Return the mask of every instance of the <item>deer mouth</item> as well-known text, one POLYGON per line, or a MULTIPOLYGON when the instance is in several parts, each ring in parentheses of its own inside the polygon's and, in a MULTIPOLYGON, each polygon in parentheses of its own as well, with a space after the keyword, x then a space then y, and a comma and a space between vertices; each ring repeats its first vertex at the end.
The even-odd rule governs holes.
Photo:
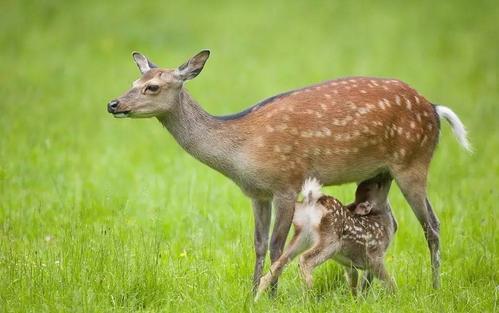
POLYGON ((130 112, 132 111, 128 110, 126 111, 117 112, 113 113, 113 116, 116 118, 124 118, 128 117, 130 112))

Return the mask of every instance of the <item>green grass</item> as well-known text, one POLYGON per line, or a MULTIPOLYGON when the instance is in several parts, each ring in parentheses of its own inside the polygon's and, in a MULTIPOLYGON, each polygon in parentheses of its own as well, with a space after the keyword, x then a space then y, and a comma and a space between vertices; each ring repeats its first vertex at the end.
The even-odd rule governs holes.
MULTIPOLYGON (((0 311, 9 312, 280 312, 430 312, 495 312, 499 294, 498 253, 499 113, 499 46, 498 5, 493 1, 323 1, 273 1, 272 5, 251 1, 237 3, 233 1, 154 1, 4 1, 0 3, 0 100, 0 311), (445 123, 430 174, 429 195, 442 223, 442 289, 434 291, 430 286, 429 256, 420 226, 396 187, 390 196, 400 227, 386 260, 400 287, 395 296, 386 296, 378 284, 364 301, 351 299, 339 266, 331 262, 317 270, 315 286, 310 294, 303 293, 295 262, 282 275, 278 298, 251 303, 250 282, 254 259, 252 243, 253 221, 249 202, 232 182, 186 155, 156 120, 118 120, 106 113, 106 102, 124 92, 139 75, 129 53, 138 49, 160 65, 174 67, 204 47, 213 50, 203 74, 187 85, 192 94, 212 114, 232 113, 275 93, 332 78, 351 75, 397 77, 411 84, 433 102, 448 105, 458 113, 468 127, 476 153, 469 155, 460 148, 445 123)), ((345 202, 353 197, 353 184, 327 189, 345 202)))

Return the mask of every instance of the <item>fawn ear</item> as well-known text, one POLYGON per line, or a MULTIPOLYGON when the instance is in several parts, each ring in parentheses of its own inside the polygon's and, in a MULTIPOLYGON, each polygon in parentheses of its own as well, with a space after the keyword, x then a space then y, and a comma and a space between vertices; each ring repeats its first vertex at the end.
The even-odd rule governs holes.
POLYGON ((177 68, 176 73, 179 79, 183 81, 192 79, 196 77, 202 70, 206 62, 210 55, 210 50, 203 50, 197 54, 190 59, 185 63, 177 68))
POLYGON ((369 214, 372 209, 372 204, 369 202, 367 201, 357 204, 354 210, 354 213, 357 215, 365 215, 369 214))
POLYGON ((156 68, 157 66, 149 61, 147 58, 147 57, 140 53, 135 51, 135 52, 132 53, 132 56, 140 71, 143 74, 148 71, 152 68, 156 68))

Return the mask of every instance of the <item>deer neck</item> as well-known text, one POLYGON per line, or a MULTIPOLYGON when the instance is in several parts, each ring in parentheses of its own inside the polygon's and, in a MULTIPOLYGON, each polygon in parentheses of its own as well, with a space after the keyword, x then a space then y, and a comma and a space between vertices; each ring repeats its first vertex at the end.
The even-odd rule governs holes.
POLYGON ((215 117, 204 111, 194 99, 188 94, 186 90, 182 89, 178 98, 178 103, 175 103, 171 111, 157 118, 168 130, 179 144, 190 154, 197 159, 216 170, 227 176, 233 176, 235 169, 235 158, 240 145, 235 138, 239 137, 234 132, 235 130, 229 128, 226 122, 215 117))

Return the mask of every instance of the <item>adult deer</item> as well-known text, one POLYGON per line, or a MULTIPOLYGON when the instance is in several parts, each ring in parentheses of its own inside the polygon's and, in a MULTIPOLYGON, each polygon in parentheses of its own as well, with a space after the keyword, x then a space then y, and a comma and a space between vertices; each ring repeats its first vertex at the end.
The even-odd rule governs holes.
POLYGON ((439 120, 443 117, 450 123, 460 143, 468 150, 469 146, 463 124, 449 108, 433 105, 406 84, 398 80, 362 77, 356 77, 333 80, 273 96, 237 114, 226 116, 213 116, 203 110, 184 88, 184 82, 194 78, 201 72, 210 53, 205 49, 175 69, 158 68, 139 52, 132 53, 142 75, 124 95, 108 103, 108 111, 116 117, 129 117, 133 118, 156 117, 168 130, 180 145, 194 157, 233 180, 252 201, 255 221, 254 239, 256 258, 253 280, 254 286, 258 286, 268 245, 272 201, 275 208, 276 218, 270 242, 270 255, 272 263, 281 255, 292 221, 295 199, 304 180, 309 177, 317 177, 323 185, 335 185, 366 180, 383 173, 389 173, 395 180, 422 226, 430 249, 434 288, 439 287, 439 222, 427 198, 426 184, 429 165, 439 137, 439 120))

